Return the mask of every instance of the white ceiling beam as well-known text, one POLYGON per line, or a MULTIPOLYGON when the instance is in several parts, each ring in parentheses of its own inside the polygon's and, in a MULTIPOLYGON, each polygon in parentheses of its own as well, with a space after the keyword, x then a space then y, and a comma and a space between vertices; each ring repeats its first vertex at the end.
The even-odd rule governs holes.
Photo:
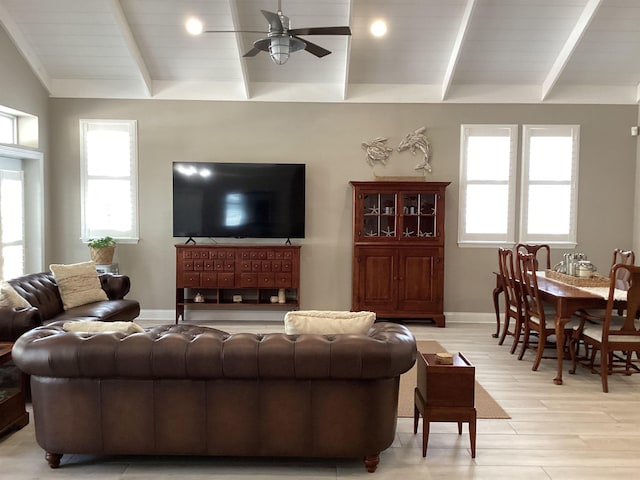
POLYGON ((45 89, 50 96, 52 92, 51 79, 36 53, 34 51, 9 13, 4 6, 0 3, 0 20, 15 46, 24 58, 45 89))
POLYGON ((636 91, 636 103, 640 103, 640 82, 637 86, 636 91))
POLYGON ((451 85, 459 59, 463 44, 466 37, 476 3, 476 0, 468 0, 458 31, 445 73, 442 85, 441 101, 445 101, 447 99, 451 85))
POLYGON ((134 37, 119 0, 110 0, 108 4, 114 16, 118 28, 122 34, 127 48, 133 59, 138 69, 138 72, 143 82, 144 90, 147 97, 152 97, 153 93, 152 86, 152 79, 138 45, 134 37))
POLYGON ((542 88, 541 100, 545 101, 554 87, 587 29, 593 19, 603 0, 589 0, 570 34, 547 75, 543 83, 542 88))
MULTIPOLYGON (((242 79, 242 84, 244 93, 246 99, 250 99, 251 95, 248 76, 247 61, 243 55, 245 46, 242 41, 240 33, 234 33, 235 37, 240 64, 242 79)), ((238 15, 237 2, 234 0, 228 0, 228 2, 233 28, 234 32, 240 30, 239 13, 238 15)))
MULTIPOLYGON (((346 100, 348 96, 349 82, 349 71, 351 48, 351 35, 346 37, 347 45, 345 56, 344 68, 343 77, 342 100, 346 100)), ((347 25, 351 26, 353 18, 353 0, 348 0, 347 4, 348 12, 348 21, 347 25)))

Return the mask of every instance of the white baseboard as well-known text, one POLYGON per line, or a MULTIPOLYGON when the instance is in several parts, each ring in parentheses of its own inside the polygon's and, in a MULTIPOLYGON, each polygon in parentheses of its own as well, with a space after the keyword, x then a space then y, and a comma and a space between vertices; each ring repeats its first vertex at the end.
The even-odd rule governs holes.
MULTIPOLYGON (((211 309, 207 310, 188 311, 186 317, 186 323, 204 321, 208 320, 213 321, 249 321, 253 322, 262 321, 270 322, 279 321, 283 321, 286 311, 282 310, 257 310, 247 309, 243 310, 235 309, 211 309)), ((491 323, 495 324, 495 313, 457 312, 445 312, 446 323, 491 323)), ((141 320, 160 321, 165 321, 168 323, 175 323, 175 310, 171 309, 142 309, 139 317, 141 320)))

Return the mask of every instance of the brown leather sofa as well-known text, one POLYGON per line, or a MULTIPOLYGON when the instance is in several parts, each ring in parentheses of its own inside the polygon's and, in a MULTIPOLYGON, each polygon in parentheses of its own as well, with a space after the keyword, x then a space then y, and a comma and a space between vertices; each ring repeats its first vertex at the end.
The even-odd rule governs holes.
POLYGON ((145 332, 127 335, 121 333, 83 334, 65 332, 60 323, 37 328, 23 335, 14 345, 13 356, 16 366, 30 375, 36 438, 52 468, 58 467, 63 453, 106 455, 187 455, 363 458, 368 471, 376 471, 380 453, 393 443, 396 428, 399 376, 414 365, 416 354, 415 338, 407 328, 397 323, 375 323, 367 334, 315 335, 227 333, 215 329, 184 324, 153 327, 145 332))
POLYGON ((68 320, 130 321, 138 317, 140 313, 140 304, 134 300, 124 299, 130 289, 130 280, 128 276, 106 273, 99 275, 102 288, 106 293, 109 300, 91 303, 73 308, 65 311, 55 279, 50 272, 44 272, 24 275, 7 281, 15 290, 30 303, 32 307, 22 308, 0 307, 0 341, 14 341, 25 332, 38 326, 61 320, 68 320))

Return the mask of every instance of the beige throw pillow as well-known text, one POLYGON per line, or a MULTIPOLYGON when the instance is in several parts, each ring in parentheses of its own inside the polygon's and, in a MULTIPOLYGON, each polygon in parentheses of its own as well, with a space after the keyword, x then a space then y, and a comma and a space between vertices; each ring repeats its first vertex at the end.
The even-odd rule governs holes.
POLYGON ((73 322, 65 322, 63 325, 63 329, 68 332, 89 333, 112 333, 116 332, 128 334, 137 333, 143 333, 144 329, 139 325, 134 322, 128 321, 116 321, 112 322, 94 321, 77 321, 73 322))
POLYGON ((18 294, 18 292, 6 281, 0 281, 0 307, 16 307, 18 308, 29 307, 31 306, 28 301, 18 294))
POLYGON ((66 265, 62 264, 54 264, 50 265, 50 269, 57 283, 63 304, 65 310, 78 306, 94 302, 108 300, 107 295, 101 287, 100 281, 93 261, 79 263, 66 265))
POLYGON ((358 312, 336 311, 309 310, 307 311, 294 311, 288 312, 285 316, 285 334, 366 334, 375 321, 376 317, 375 312, 362 311, 358 312))

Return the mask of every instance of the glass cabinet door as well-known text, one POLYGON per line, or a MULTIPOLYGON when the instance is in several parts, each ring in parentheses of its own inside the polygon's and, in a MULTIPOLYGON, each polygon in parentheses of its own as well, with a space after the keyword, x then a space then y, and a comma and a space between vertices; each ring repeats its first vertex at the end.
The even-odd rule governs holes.
POLYGON ((401 203, 399 215, 401 219, 401 226, 402 230, 401 235, 405 238, 418 238, 433 237, 438 236, 436 219, 437 215, 437 195, 434 193, 411 193, 401 193, 401 203))
POLYGON ((364 237, 392 237, 396 236, 397 226, 397 218, 396 214, 397 208, 397 195, 394 193, 364 193, 362 203, 362 210, 361 214, 363 219, 362 231, 364 237))

